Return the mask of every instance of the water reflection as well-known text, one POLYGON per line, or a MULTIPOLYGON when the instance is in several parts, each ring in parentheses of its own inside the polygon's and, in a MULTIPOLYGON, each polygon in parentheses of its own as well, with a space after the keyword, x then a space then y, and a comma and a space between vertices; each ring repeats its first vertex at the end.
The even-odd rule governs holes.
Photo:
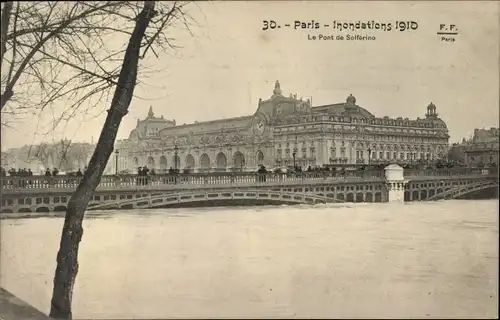
MULTIPOLYGON (((140 211, 94 211, 86 214, 80 254, 80 270, 75 288, 74 309, 76 318, 286 318, 293 317, 333 318, 444 317, 491 317, 496 315, 498 304, 498 201, 447 201, 442 202, 396 205, 385 203, 370 205, 365 204, 300 206, 170 209, 156 209, 140 211)), ((0 280, 3 286, 43 311, 48 312, 57 250, 63 220, 62 216, 47 215, 36 219, 1 220, 2 242, 0 280)))

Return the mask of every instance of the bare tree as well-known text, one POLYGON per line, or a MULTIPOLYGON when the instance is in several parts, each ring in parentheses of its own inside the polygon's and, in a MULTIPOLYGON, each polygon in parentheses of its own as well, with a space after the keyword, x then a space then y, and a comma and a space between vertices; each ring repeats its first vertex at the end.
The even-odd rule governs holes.
MULTIPOLYGON (((54 120, 54 128, 61 121, 71 118, 84 105, 91 108, 106 100, 114 87, 114 93, 101 134, 83 179, 69 201, 66 213, 57 260, 50 314, 53 319, 72 319, 71 303, 73 289, 78 269, 78 250, 83 232, 82 223, 85 211, 91 197, 99 183, 114 146, 118 129, 122 119, 126 115, 138 81, 139 66, 139 60, 149 52, 156 54, 155 46, 164 49, 173 46, 164 31, 175 22, 183 23, 187 27, 187 17, 183 10, 185 2, 161 2, 149 1, 139 2, 117 1, 81 1, 77 2, 7 2, 2 6, 1 55, 0 59, 2 64, 0 111, 4 114, 38 113, 56 102, 67 106, 63 113, 54 120), (129 41, 125 47, 117 38, 129 41)), ((47 163, 51 153, 45 147, 38 151, 47 163)))
MULTIPOLYGON (((79 112, 85 113, 109 100, 113 89, 117 83, 126 42, 132 33, 137 15, 140 10, 139 2, 131 1, 100 1, 48 2, 5 2, 2 7, 1 54, 2 71, 0 108, 3 123, 12 116, 28 114, 36 115, 40 112, 56 105, 65 105, 64 110, 53 117, 52 129, 72 118, 79 112)), ((146 40, 141 57, 151 50, 156 55, 152 42, 164 48, 171 46, 171 40, 162 31, 174 22, 186 23, 186 16, 183 11, 185 2, 160 2, 158 7, 168 15, 155 19, 153 28, 148 29, 145 35, 146 40)), ((143 65, 139 71, 144 75, 148 69, 143 65)))
POLYGON ((35 153, 35 158, 39 160, 45 168, 46 169, 50 167, 50 162, 49 158, 51 157, 51 153, 50 146, 46 143, 42 143, 35 149, 37 149, 35 153))

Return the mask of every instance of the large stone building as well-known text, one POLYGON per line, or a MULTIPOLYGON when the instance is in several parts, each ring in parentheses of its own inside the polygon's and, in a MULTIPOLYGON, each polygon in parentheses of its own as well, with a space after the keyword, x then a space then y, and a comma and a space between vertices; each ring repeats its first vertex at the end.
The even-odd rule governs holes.
POLYGON ((464 151, 465 155, 465 161, 466 165, 475 167, 476 166, 489 166, 498 164, 499 152, 499 128, 491 128, 489 129, 475 129, 473 137, 471 141, 465 145, 464 151))
POLYGON ((287 97, 282 94, 280 83, 276 81, 273 93, 269 99, 265 100, 260 99, 255 114, 247 116, 179 125, 174 121, 155 116, 151 107, 146 119, 139 121, 127 140, 117 143, 116 147, 119 151, 118 162, 118 172, 127 169, 136 172, 137 167, 146 165, 159 171, 171 168, 205 171, 255 170, 261 163, 268 168, 298 165, 303 167, 329 165, 349 165, 388 162, 409 163, 415 161, 428 161, 447 156, 449 134, 446 124, 439 118, 434 104, 429 104, 424 118, 411 119, 401 118, 377 117, 364 108, 358 105, 354 96, 349 95, 345 102, 319 106, 312 106, 310 100, 303 100, 291 95, 287 97))

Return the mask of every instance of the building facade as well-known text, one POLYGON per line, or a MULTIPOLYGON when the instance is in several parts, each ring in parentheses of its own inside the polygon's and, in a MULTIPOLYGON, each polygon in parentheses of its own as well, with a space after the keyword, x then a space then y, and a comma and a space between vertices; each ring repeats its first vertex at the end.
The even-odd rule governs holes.
POLYGON ((129 138, 117 143, 119 171, 128 170, 135 172, 139 166, 147 166, 158 171, 163 171, 169 168, 194 171, 253 171, 260 165, 270 168, 296 165, 301 167, 331 165, 338 166, 383 163, 389 162, 406 163, 435 160, 447 156, 449 134, 445 122, 439 118, 434 103, 429 104, 425 117, 412 120, 405 118, 377 117, 364 108, 358 105, 354 96, 349 94, 345 102, 319 106, 312 106, 310 100, 297 99, 297 95, 285 97, 282 93, 279 81, 276 81, 273 93, 269 99, 265 100, 260 99, 255 113, 248 116, 178 125, 173 121, 155 116, 151 107, 146 119, 137 122, 137 126, 130 134, 129 138))
POLYGON ((467 166, 477 167, 497 165, 499 157, 499 128, 492 128, 488 129, 475 129, 472 140, 465 144, 464 150, 465 156, 465 162, 467 166))

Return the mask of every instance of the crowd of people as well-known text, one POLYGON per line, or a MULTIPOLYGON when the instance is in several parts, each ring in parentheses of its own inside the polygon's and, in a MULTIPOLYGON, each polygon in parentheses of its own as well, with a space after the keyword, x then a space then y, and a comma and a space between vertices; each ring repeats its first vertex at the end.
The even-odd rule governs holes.
MULTIPOLYGON (((31 169, 21 168, 18 169, 12 168, 7 171, 2 167, 0 167, 0 176, 3 177, 8 177, 6 176, 15 177, 26 177, 33 176, 35 175, 31 169)), ((54 169, 47 168, 43 174, 45 176, 58 176, 60 171, 56 168, 52 168, 54 169)), ((75 172, 73 172, 66 175, 75 176, 83 176, 83 172, 79 169, 75 172)))
POLYGON ((1 175, 2 177, 6 177, 8 172, 8 174, 9 176, 14 177, 24 177, 33 176, 33 171, 32 173, 31 169, 26 169, 26 168, 15 170, 17 169, 11 168, 11 169, 7 171, 2 167, 1 168, 1 175))
MULTIPOLYGON (((137 185, 146 185, 150 182, 152 181, 153 177, 157 175, 157 173, 153 167, 153 169, 149 169, 146 165, 142 167, 138 167, 137 173, 137 177, 136 181, 137 185)), ((170 167, 165 174, 170 175, 179 174, 181 170, 170 167)), ((177 181, 177 177, 174 177, 168 178, 164 181, 173 182, 177 181)), ((189 173, 191 172, 187 169, 182 172, 185 173, 189 173)))

